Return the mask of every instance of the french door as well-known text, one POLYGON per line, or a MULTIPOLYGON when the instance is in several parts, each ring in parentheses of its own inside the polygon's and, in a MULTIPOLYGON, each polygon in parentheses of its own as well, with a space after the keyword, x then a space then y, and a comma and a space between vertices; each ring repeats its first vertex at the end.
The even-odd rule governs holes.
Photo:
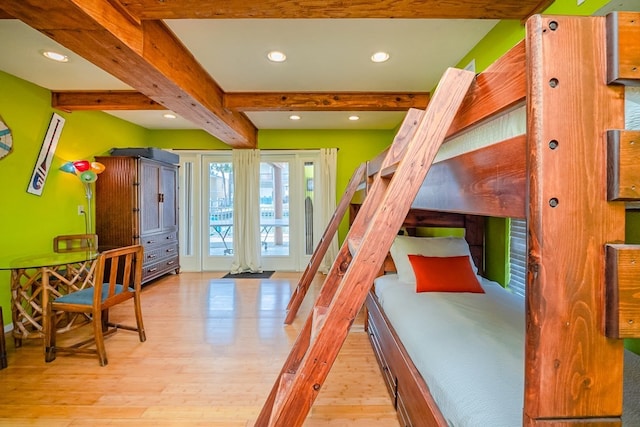
POLYGON ((234 242, 234 219, 241 215, 251 215, 257 212, 246 212, 234 213, 234 172, 230 151, 209 153, 186 153, 181 155, 181 203, 183 216, 181 220, 181 239, 184 252, 181 256, 184 271, 228 271, 234 259, 234 251, 241 245, 259 245, 263 270, 301 271, 305 268, 322 233, 319 214, 314 215, 323 193, 318 171, 320 154, 316 151, 265 151, 261 152, 259 197, 255 206, 260 218, 260 240, 252 242, 243 240, 234 242))
POLYGON ((317 202, 315 195, 319 193, 318 189, 314 189, 317 173, 318 156, 307 153, 275 153, 262 153, 260 167, 260 218, 261 240, 261 255, 263 270, 274 270, 301 271, 307 265, 315 247, 314 240, 319 239, 318 215, 314 215, 314 208, 317 202))

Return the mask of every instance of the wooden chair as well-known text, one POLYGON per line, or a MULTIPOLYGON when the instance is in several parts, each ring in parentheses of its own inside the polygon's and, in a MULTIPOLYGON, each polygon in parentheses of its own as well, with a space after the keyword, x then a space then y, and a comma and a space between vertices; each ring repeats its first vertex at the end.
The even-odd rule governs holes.
POLYGON ((100 254, 96 261, 97 265, 94 271, 93 286, 55 298, 49 305, 51 320, 45 334, 45 362, 54 361, 58 352, 65 352, 91 354, 97 354, 102 367, 108 364, 104 342, 104 337, 120 329, 137 331, 141 342, 146 340, 142 316, 140 299, 143 255, 143 248, 139 245, 135 245, 106 251, 100 254), (56 315, 58 311, 89 314, 92 320, 93 328, 93 337, 66 347, 60 347, 56 345, 56 315), (112 323, 108 321, 108 308, 133 298, 136 321, 136 327, 112 323), (95 343, 95 349, 86 347, 95 343))
POLYGON ((55 252, 71 252, 78 251, 97 250, 98 246, 98 236, 95 234, 75 234, 73 235, 61 235, 54 237, 53 243, 55 252))

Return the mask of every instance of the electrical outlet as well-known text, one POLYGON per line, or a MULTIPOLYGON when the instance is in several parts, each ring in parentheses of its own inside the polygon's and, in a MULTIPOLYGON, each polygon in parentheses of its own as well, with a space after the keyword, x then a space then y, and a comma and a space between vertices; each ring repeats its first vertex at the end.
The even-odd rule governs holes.
POLYGON ((85 207, 83 205, 79 205, 77 206, 78 214, 79 215, 84 215, 85 213, 85 207))

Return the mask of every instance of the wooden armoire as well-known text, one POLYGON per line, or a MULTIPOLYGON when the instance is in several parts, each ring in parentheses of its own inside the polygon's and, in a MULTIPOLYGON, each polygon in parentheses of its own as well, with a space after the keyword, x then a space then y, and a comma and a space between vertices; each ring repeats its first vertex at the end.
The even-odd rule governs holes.
POLYGON ((100 248, 104 249, 139 244, 144 247, 144 261, 142 269, 142 283, 147 282, 169 272, 179 273, 178 220, 178 166, 173 164, 138 156, 106 156, 96 157, 96 161, 104 164, 106 168, 96 182, 96 231, 100 248))

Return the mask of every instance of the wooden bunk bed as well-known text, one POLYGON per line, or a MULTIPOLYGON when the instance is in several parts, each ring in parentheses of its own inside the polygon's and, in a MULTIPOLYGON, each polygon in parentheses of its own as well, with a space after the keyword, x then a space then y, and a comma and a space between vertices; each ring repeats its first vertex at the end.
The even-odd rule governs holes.
POLYGON ((623 407, 623 338, 640 337, 640 246, 624 245, 626 201, 640 199, 639 132, 625 131, 625 84, 640 84, 640 13, 618 13, 605 17, 532 16, 526 23, 527 37, 475 79, 468 72, 448 69, 425 111, 410 110, 388 152, 377 161, 369 162, 365 194, 356 193, 352 205, 358 212, 307 319, 257 419, 255 426, 301 426, 310 410, 360 308, 367 300, 375 345, 404 425, 445 426, 447 421, 369 290, 400 228, 428 224, 452 225, 450 218, 468 230, 469 248, 477 266, 482 268, 482 217, 527 218, 528 269, 523 362, 522 424, 528 426, 572 426, 577 425, 620 426, 623 407), (469 148, 464 136, 481 133, 485 123, 521 115, 521 130, 485 145, 469 148))
MULTIPOLYGON (((625 208, 638 206, 627 202, 640 200, 640 131, 625 130, 625 85, 640 85, 640 13, 615 13, 605 17, 534 16, 527 21, 527 38, 477 77, 456 118, 440 153, 445 153, 431 167, 404 225, 411 230, 418 226, 472 227, 466 234, 477 266, 482 274, 481 216, 527 218, 528 267, 524 346, 524 392, 522 402, 522 424, 527 426, 622 425, 623 383, 623 338, 640 338, 640 246, 625 244, 625 208), (469 149, 474 138, 469 130, 510 114, 524 116, 523 132, 469 149)), ((366 301, 370 338, 402 424, 409 426, 447 426, 449 417, 443 414, 372 290, 366 301)), ((369 180, 380 172, 380 165, 388 152, 368 163, 369 180)), ((352 199, 352 218, 366 197, 366 184, 352 199)))

